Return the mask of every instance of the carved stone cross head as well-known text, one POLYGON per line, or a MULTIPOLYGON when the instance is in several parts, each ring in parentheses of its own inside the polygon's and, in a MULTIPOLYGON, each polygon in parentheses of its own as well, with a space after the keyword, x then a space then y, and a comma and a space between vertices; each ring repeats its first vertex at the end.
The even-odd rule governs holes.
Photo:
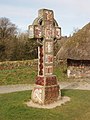
POLYGON ((60 39, 61 35, 61 28, 59 27, 58 26, 54 18, 54 15, 52 10, 42 9, 40 9, 38 13, 37 23, 32 24, 34 25, 29 25, 29 38, 31 39, 35 38, 33 39, 38 39, 41 40, 39 39, 44 40, 53 40, 60 39))
POLYGON ((38 12, 38 16, 34 21, 32 25, 29 25, 29 38, 32 39, 36 39, 38 43, 39 47, 38 48, 38 60, 39 58, 38 66, 38 75, 49 75, 53 74, 53 57, 54 59, 53 55, 54 51, 53 53, 53 48, 54 44, 56 41, 57 40, 61 38, 61 29, 62 28, 58 27, 58 25, 54 18, 54 14, 52 10, 42 9, 41 8, 38 12), (44 62, 41 62, 42 61, 44 62))

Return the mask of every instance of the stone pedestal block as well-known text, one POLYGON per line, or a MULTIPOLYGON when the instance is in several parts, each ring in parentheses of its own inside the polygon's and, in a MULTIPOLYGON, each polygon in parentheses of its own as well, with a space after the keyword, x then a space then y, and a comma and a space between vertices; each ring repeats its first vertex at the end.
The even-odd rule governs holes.
POLYGON ((57 85, 57 80, 56 75, 52 75, 48 76, 38 76, 36 79, 36 80, 35 84, 45 86, 43 85, 48 86, 53 85, 57 85))
POLYGON ((53 103, 53 102, 58 100, 61 96, 59 92, 60 92, 59 89, 59 85, 51 85, 53 86, 49 86, 45 87, 45 95, 44 104, 48 104, 53 103))
POLYGON ((43 104, 48 104, 53 103, 53 102, 58 100, 61 96, 60 89, 59 85, 57 84, 57 80, 55 75, 51 75, 53 76, 44 76, 46 77, 38 76, 36 79, 36 83, 32 93, 32 101, 36 103, 43 104))

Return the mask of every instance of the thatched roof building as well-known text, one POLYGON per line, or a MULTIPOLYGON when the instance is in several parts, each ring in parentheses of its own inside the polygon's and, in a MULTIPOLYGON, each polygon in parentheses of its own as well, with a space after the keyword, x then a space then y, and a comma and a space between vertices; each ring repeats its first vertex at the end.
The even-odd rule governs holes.
POLYGON ((68 77, 76 77, 74 78, 89 77, 90 79, 90 23, 89 23, 85 26, 71 37, 67 39, 67 40, 64 44, 60 49, 56 56, 57 62, 58 64, 60 61, 61 60, 67 60, 67 73, 68 77))
POLYGON ((71 37, 67 39, 67 40, 63 46, 61 48, 57 54, 56 58, 59 60, 62 59, 68 59, 83 60, 90 60, 90 23, 89 23, 85 26, 71 37))

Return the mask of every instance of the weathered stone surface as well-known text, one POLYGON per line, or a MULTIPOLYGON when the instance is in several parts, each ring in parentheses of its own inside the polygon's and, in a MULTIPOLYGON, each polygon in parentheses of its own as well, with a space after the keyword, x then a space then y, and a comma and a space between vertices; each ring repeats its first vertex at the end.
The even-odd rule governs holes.
POLYGON ((43 85, 48 86, 53 85, 57 85, 57 79, 55 75, 51 75, 53 76, 37 76, 35 84, 36 83, 38 85, 40 85, 45 86, 43 85))
POLYGON ((60 90, 59 85, 53 85, 47 86, 35 85, 35 86, 32 92, 32 96, 30 97, 32 97, 32 101, 36 103, 44 105, 42 104, 48 104, 53 103, 53 102, 58 100, 61 94, 59 90, 60 90))
POLYGON ((37 19, 33 22, 37 21, 37 24, 30 25, 29 28, 29 38, 32 39, 36 39, 39 46, 38 47, 38 75, 36 79, 35 86, 32 92, 32 101, 39 104, 49 104, 55 101, 57 101, 60 96, 59 92, 60 92, 59 86, 57 82, 56 76, 54 75, 53 74, 53 62, 54 64, 53 50, 54 42, 58 39, 60 39, 61 35, 61 29, 56 23, 54 19, 54 14, 52 10, 42 9, 38 11, 38 19, 37 19))
POLYGON ((49 104, 55 102, 53 101, 57 101, 60 95, 59 90, 59 85, 54 85, 56 86, 51 86, 47 87, 46 85, 45 90, 45 99, 44 104, 49 104))
POLYGON ((68 77, 81 78, 90 78, 90 60, 78 60, 68 59, 67 62, 68 68, 67 73, 68 77))
POLYGON ((70 98, 66 96, 63 97, 55 102, 54 102, 50 104, 49 104, 45 105, 47 104, 43 105, 35 104, 32 100, 24 104, 27 104, 28 107, 38 108, 51 109, 56 108, 54 107, 60 106, 64 104, 65 104, 65 103, 70 101, 70 98))

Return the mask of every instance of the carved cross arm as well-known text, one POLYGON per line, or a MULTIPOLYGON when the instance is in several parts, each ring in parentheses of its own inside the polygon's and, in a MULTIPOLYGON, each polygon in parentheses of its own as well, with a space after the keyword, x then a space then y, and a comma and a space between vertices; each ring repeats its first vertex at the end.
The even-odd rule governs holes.
POLYGON ((42 27, 37 25, 29 25, 29 38, 31 39, 35 39, 33 38, 38 39, 42 38, 42 27))
POLYGON ((58 40, 59 39, 61 38, 61 28, 59 27, 55 27, 54 34, 54 38, 58 40))

